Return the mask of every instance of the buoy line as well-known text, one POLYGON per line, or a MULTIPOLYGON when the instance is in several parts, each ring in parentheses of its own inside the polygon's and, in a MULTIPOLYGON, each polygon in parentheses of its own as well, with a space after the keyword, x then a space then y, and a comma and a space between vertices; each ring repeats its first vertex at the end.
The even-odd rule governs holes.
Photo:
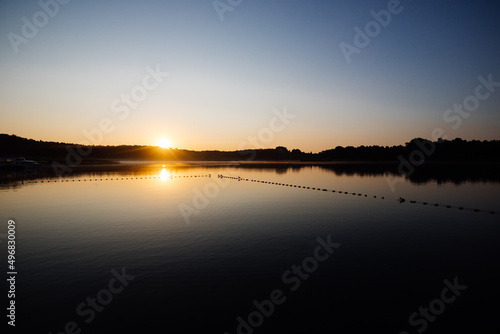
POLYGON ((451 208, 460 210, 478 212, 487 212, 491 214, 495 214, 495 211, 491 210, 490 211, 486 210, 481 210, 477 208, 471 209, 473 208, 468 208, 461 206, 444 205, 437 203, 423 202, 412 200, 408 202, 412 204, 417 204, 428 205, 436 207, 442 207, 446 208, 451 209, 451 208))
MULTIPOLYGON (((117 181, 140 180, 153 180, 157 179, 161 180, 163 178, 160 176, 152 176, 148 177, 134 177, 104 178, 98 177, 100 178, 91 177, 93 178, 77 179, 72 178, 60 179, 56 179, 34 180, 30 180, 18 181, 22 184, 52 183, 58 183, 81 182, 94 182, 117 181)), ((176 176, 171 175, 166 178, 173 179, 196 178, 210 178, 212 174, 206 174, 202 175, 174 175, 176 176)))
MULTIPOLYGON (((218 178, 222 178, 233 179, 233 180, 250 182, 266 184, 304 189, 308 189, 320 191, 337 193, 342 194, 356 196, 361 197, 367 197, 372 198, 371 195, 352 192, 332 190, 321 188, 294 185, 290 184, 273 182, 260 180, 229 176, 218 174, 218 178)), ((495 211, 491 210, 482 210, 475 208, 473 209, 460 206, 442 205, 438 203, 429 204, 429 202, 421 202, 410 200, 409 203, 416 204, 429 205, 437 207, 452 208, 460 210, 470 211, 477 212, 486 212, 490 214, 495 214, 495 211)), ((400 203, 406 203, 406 199, 401 197, 396 200, 400 203)), ((386 197, 373 195, 373 198, 378 198, 384 200, 386 197)))

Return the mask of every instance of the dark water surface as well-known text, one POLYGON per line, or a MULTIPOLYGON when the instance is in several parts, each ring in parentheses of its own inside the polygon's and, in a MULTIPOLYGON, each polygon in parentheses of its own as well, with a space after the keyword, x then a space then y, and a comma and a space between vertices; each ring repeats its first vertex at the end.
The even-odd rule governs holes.
MULTIPOLYGON (((226 166, 219 164, 201 166, 156 164, 147 166, 136 165, 118 168, 88 167, 77 170, 73 176, 53 178, 43 172, 2 174, 0 192, 1 250, 6 274, 6 237, 8 219, 16 221, 16 331, 42 333, 145 333, 150 331, 169 333, 388 333, 499 333, 500 261, 500 184, 496 178, 449 175, 398 182, 392 192, 383 173, 358 168, 318 166, 226 166), (396 201, 400 197, 407 199, 403 204, 396 201), (233 178, 218 178, 219 173, 233 178)), ((3 296, 8 287, 3 283, 3 296)))

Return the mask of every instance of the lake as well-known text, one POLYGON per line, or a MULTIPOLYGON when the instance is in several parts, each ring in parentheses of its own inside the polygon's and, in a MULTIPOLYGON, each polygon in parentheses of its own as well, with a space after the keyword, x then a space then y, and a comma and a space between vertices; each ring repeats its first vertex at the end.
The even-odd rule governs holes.
POLYGON ((15 267, 17 274, 15 280, 16 330, 44 333, 91 333, 148 332, 156 328, 165 333, 445 333, 499 332, 499 326, 500 183, 497 172, 483 173, 483 169, 461 173, 454 172, 453 166, 441 166, 410 178, 384 174, 386 167, 342 164, 330 165, 209 163, 203 164, 168 164, 155 163, 114 166, 87 166, 76 169, 73 174, 57 178, 48 170, 25 172, 4 171, 0 175, 0 245, 6 273, 8 220, 14 221, 16 242, 15 267), (398 181, 391 190, 387 178, 398 181))

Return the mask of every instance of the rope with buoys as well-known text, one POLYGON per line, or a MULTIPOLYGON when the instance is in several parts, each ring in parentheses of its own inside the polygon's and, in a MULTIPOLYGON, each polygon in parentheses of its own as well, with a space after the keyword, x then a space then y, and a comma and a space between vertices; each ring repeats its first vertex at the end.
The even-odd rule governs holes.
MULTIPOLYGON (((330 190, 323 188, 318 188, 306 186, 301 186, 289 184, 273 182, 260 180, 237 177, 229 176, 218 174, 218 178, 225 178, 240 181, 259 183, 282 186, 296 188, 316 190, 320 191, 337 193, 346 195, 350 194, 353 196, 357 195, 359 197, 369 197, 368 194, 364 194, 352 192, 342 191, 330 190)), ((461 210, 477 212, 487 212, 490 214, 495 214, 495 211, 491 210, 481 210, 476 208, 474 209, 469 209, 462 206, 441 205, 437 203, 435 203, 432 205, 436 207, 455 208, 461 210)), ((420 202, 412 200, 408 203, 419 203, 424 205, 428 205, 428 202, 420 202)), ((401 197, 396 200, 400 203, 405 203, 407 200, 401 197)), ((382 196, 378 197, 374 194, 373 197, 374 198, 386 199, 382 196)))
MULTIPOLYGON (((267 184, 280 186, 297 188, 314 190, 326 192, 330 192, 342 194, 350 194, 353 196, 357 195, 358 196, 368 197, 368 194, 354 193, 335 190, 331 190, 324 188, 317 187, 303 186, 291 184, 282 183, 260 180, 229 176, 218 174, 218 178, 221 178, 234 179, 232 180, 251 182, 267 184)), ((385 199, 385 196, 372 196, 375 198, 385 199)))
MULTIPOLYGON (((160 176, 152 176, 148 177, 147 176, 143 177, 132 177, 110 178, 99 178, 71 179, 56 179, 34 180, 24 180, 19 182, 22 184, 27 184, 48 183, 57 183, 80 182, 95 182, 116 181, 139 180, 153 180, 158 179, 160 180, 164 178, 160 176)), ((212 174, 204 174, 202 175, 171 175, 167 177, 170 179, 196 178, 210 178, 212 174)))
MULTIPOLYGON (((438 203, 431 204, 428 202, 421 202, 413 200, 410 200, 409 203, 414 204, 431 205, 435 207, 443 207, 449 209, 453 208, 456 209, 465 211, 482 212, 487 212, 490 214, 495 214, 495 211, 491 210, 490 211, 477 209, 477 208, 471 209, 473 208, 466 208, 462 206, 442 205, 438 203)), ((405 198, 400 198, 400 203, 401 203, 405 202, 405 198)))

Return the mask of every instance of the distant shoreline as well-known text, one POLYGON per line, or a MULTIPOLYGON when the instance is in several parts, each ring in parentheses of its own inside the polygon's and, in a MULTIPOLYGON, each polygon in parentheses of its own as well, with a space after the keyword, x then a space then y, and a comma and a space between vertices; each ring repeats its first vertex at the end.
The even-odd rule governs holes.
MULTIPOLYGON (((79 165, 88 167, 91 166, 100 166, 111 165, 115 166, 124 165, 149 165, 202 166, 249 166, 260 167, 258 166, 268 167, 273 165, 282 166, 315 166, 342 165, 346 166, 351 165, 366 166, 399 165, 400 161, 370 161, 346 160, 338 161, 334 160, 328 161, 308 161, 264 160, 244 161, 234 160, 236 161, 216 160, 211 161, 179 160, 175 161, 167 160, 115 160, 85 160, 79 165)), ((474 165, 500 165, 500 161, 426 161, 418 166, 428 166, 451 165, 457 166, 474 165)), ((50 165, 49 161, 45 160, 45 165, 50 165)), ((78 169, 78 166, 73 167, 78 169)))
POLYGON ((217 163, 247 165, 268 164, 309 165, 339 165, 343 164, 358 165, 375 165, 410 164, 415 167, 427 164, 469 164, 500 163, 500 140, 482 141, 474 140, 468 141, 458 138, 451 140, 442 140, 432 141, 420 138, 415 138, 403 145, 391 146, 376 146, 343 147, 339 146, 316 153, 302 151, 298 149, 289 149, 283 146, 278 146, 274 148, 237 150, 233 151, 195 151, 173 148, 165 149, 153 146, 126 145, 116 146, 85 146, 72 144, 38 141, 12 135, 0 134, 0 157, 24 157, 30 160, 43 161, 47 164, 56 163, 69 166, 87 165, 118 164, 125 161, 129 163, 145 163, 153 161, 164 163, 217 163))

